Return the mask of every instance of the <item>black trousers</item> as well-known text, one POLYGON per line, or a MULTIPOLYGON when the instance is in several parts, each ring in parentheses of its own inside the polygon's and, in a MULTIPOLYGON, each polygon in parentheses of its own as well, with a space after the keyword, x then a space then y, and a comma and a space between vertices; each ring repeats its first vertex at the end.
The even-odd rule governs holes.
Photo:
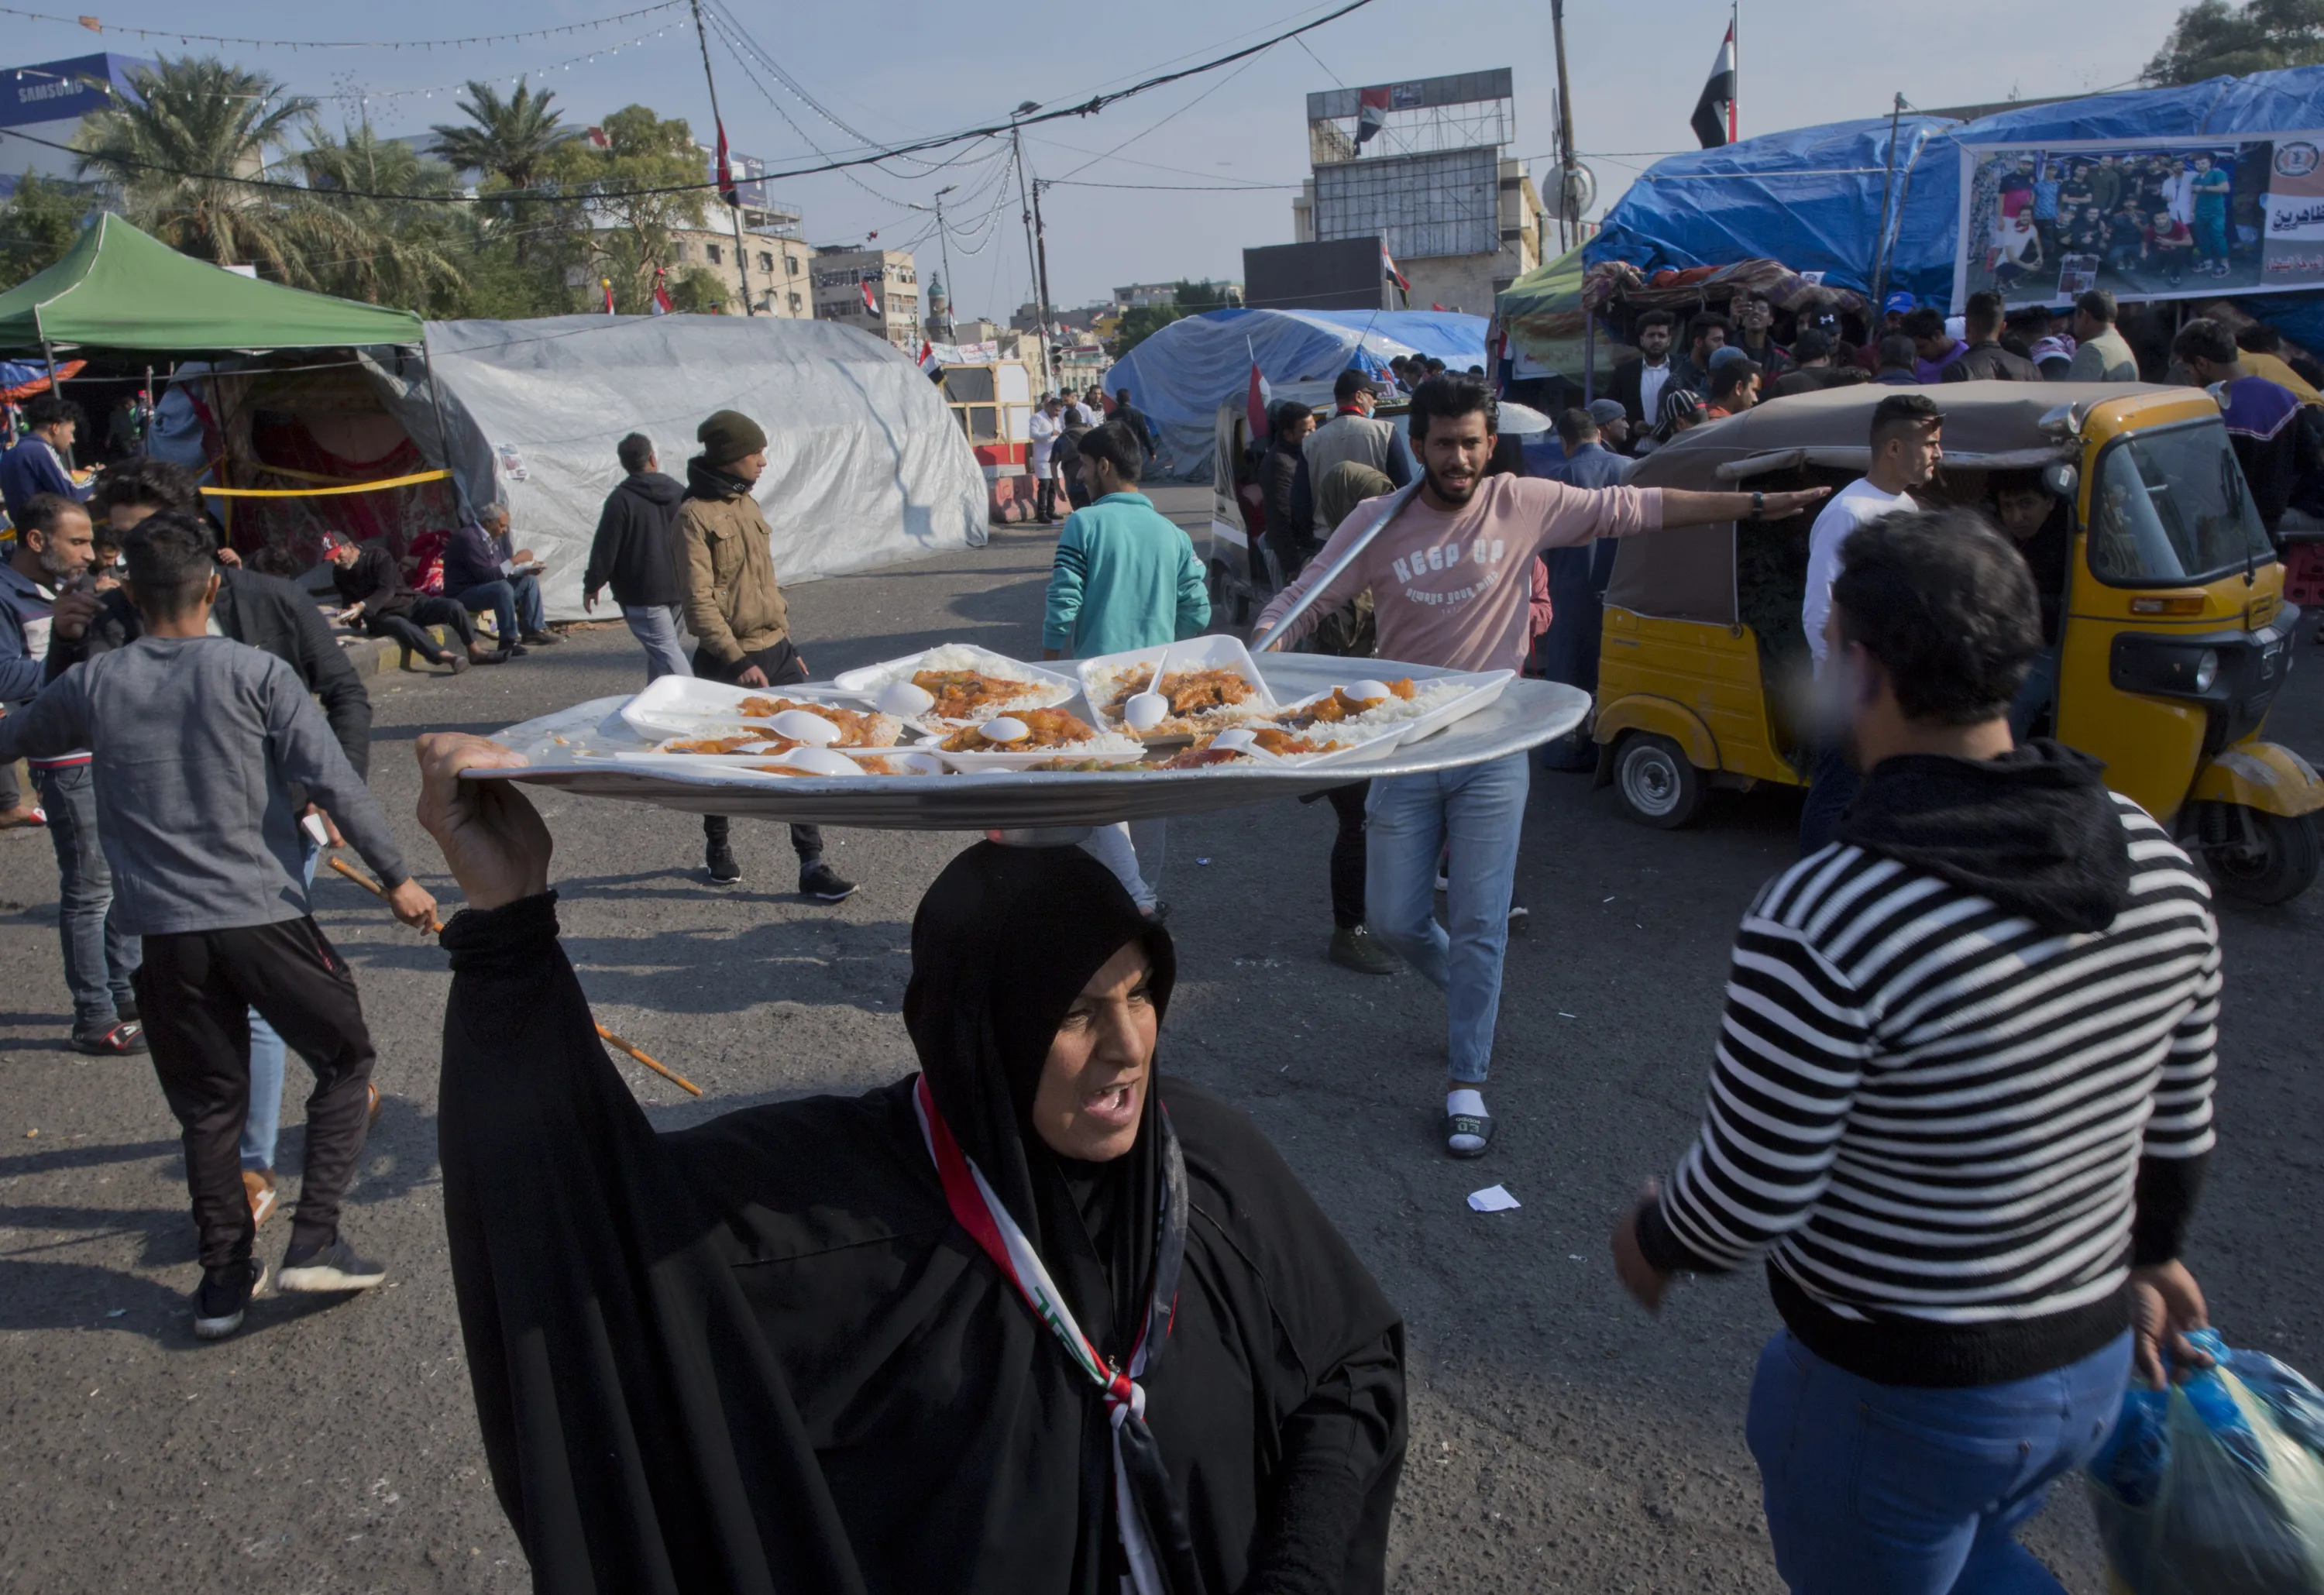
POLYGON ((250 1102, 248 1010, 255 1009, 313 1071, 316 1083, 307 1101, 304 1168, 290 1242, 295 1246, 327 1243, 337 1231, 341 1199, 352 1177, 367 1130, 367 1091, 375 1056, 351 972, 309 917, 260 926, 144 936, 143 963, 133 977, 157 1076, 181 1132, 201 1264, 207 1268, 226 1267, 250 1256, 255 1233, 241 1176, 239 1141, 250 1102))
POLYGON ((1351 929, 1366 921, 1366 802, 1369 791, 1369 780, 1329 789, 1325 794, 1338 818, 1338 830, 1331 850, 1329 875, 1333 918, 1337 928, 1351 929))
POLYGON ((440 624, 451 632, 457 646, 464 650, 475 644, 476 634, 469 613, 456 603, 446 598, 422 596, 403 614, 370 617, 367 628, 372 635, 392 638, 432 663, 440 663, 449 653, 438 648, 424 628, 440 624))
POLYGON ((1055 518, 1056 484, 1053 477, 1044 476, 1038 480, 1036 497, 1036 510, 1038 518, 1046 522, 1055 518))
MULTIPOLYGON (((696 678, 733 685, 753 664, 762 671, 770 687, 791 685, 807 680, 807 672, 793 644, 786 638, 769 649, 747 653, 733 662, 724 661, 698 648, 691 658, 692 669, 696 678)), ((792 844, 803 867, 823 857, 824 843, 819 826, 793 825, 790 828, 792 844)), ((730 825, 728 816, 712 815, 704 816, 706 842, 715 846, 729 841, 730 825)))

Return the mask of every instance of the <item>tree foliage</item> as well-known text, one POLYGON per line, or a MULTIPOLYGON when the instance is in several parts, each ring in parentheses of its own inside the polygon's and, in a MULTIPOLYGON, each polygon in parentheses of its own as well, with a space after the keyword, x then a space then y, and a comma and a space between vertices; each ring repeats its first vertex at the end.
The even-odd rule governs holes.
POLYGON ((318 125, 310 130, 310 143, 297 156, 309 186, 323 197, 337 191, 346 197, 313 201, 332 210, 351 242, 350 253, 313 259, 308 263, 313 287, 338 296, 410 308, 436 318, 458 313, 468 285, 465 260, 473 244, 473 227, 452 207, 425 200, 372 198, 377 195, 450 196, 457 191, 454 171, 399 140, 382 138, 365 123, 336 138, 318 125))
POLYGON ((1185 317, 1240 305, 1240 296, 1230 285, 1206 279, 1199 281, 1179 280, 1174 285, 1171 300, 1126 309, 1106 346, 1109 355, 1118 361, 1159 328, 1185 317))
POLYGON ((495 192, 529 191, 550 186, 582 137, 579 130, 563 124, 561 113, 553 107, 554 93, 521 84, 504 100, 491 84, 471 80, 466 99, 456 103, 470 122, 433 125, 435 152, 457 171, 478 171, 486 180, 479 186, 481 217, 507 235, 518 263, 529 261, 538 234, 563 230, 553 217, 559 208, 552 200, 492 198, 495 192))
POLYGON ((648 107, 633 105, 607 116, 600 130, 605 143, 568 145, 558 174, 560 187, 585 198, 595 220, 587 235, 587 263, 600 281, 612 281, 617 310, 644 314, 650 308, 656 268, 666 270, 674 304, 683 296, 688 308, 711 308, 724 301, 724 287, 714 277, 678 264, 674 232, 705 226, 711 202, 706 189, 654 192, 703 180, 705 173, 701 154, 684 119, 660 119, 648 107))
POLYGON ((88 200, 70 189, 28 174, 22 178, 5 207, 0 207, 0 291, 40 272, 60 258, 71 246, 88 218, 88 200))
POLYGON ((2324 63, 2324 0, 2249 0, 2235 7, 2221 0, 2203 0, 2181 11, 2170 35, 2144 70, 2148 81, 2167 85, 2190 83, 2222 75, 2243 75, 2266 70, 2324 63))

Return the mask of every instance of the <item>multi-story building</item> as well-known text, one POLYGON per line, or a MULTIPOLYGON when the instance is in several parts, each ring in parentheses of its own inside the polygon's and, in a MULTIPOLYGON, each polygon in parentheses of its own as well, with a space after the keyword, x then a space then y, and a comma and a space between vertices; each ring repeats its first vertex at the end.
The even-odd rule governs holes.
MULTIPOLYGON (((760 158, 730 154, 730 169, 741 206, 731 212, 723 203, 711 203, 704 227, 673 231, 674 266, 691 267, 713 273, 727 290, 729 312, 742 312, 745 281, 752 312, 807 319, 815 314, 807 274, 813 250, 806 244, 800 209, 771 198, 767 192, 760 158), (739 246, 733 222, 738 217, 741 224, 739 246)), ((715 179, 715 152, 703 149, 706 172, 715 179)))
POLYGON ((868 248, 825 247, 816 250, 809 266, 813 309, 816 318, 835 321, 881 338, 908 352, 916 352, 921 341, 919 285, 913 255, 909 252, 868 248))
POLYGON ((1409 304, 1491 315, 1497 293, 1540 263, 1541 205, 1526 163, 1503 152, 1514 137, 1513 80, 1508 68, 1407 82, 1311 93, 1307 97, 1312 175, 1293 204, 1295 243, 1305 244, 1369 238, 1380 239, 1409 282, 1409 304))

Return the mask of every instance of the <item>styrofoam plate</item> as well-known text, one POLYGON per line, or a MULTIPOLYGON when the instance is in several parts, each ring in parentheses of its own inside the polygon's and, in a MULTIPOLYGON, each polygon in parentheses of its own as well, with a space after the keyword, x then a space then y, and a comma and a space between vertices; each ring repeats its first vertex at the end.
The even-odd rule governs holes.
MULTIPOLYGON (((833 687, 853 699, 874 702, 881 689, 896 681, 906 680, 923 669, 966 669, 1005 679, 1027 681, 1037 688, 1014 707, 1052 707, 1070 702, 1080 691, 1078 680, 1050 668, 1026 663, 971 644, 951 643, 923 650, 916 654, 842 673, 834 678, 833 687)), ((964 720, 947 720, 928 714, 908 722, 928 731, 944 726, 947 731, 990 718, 1003 711, 996 707, 964 720)))
MULTIPOLYGON (((1280 706, 1242 641, 1231 636, 1213 634, 1187 639, 1172 644, 1123 651, 1078 661, 1076 670, 1082 690, 1093 716, 1093 723, 1106 730, 1127 730, 1122 722, 1102 707, 1115 695, 1120 678, 1139 667, 1153 667, 1167 656, 1168 670, 1229 668, 1256 687, 1256 696, 1238 708, 1268 714, 1280 706)), ((1221 717, 1220 724, 1232 724, 1231 717, 1221 717)))
POLYGON ((740 724, 745 721, 739 705, 749 697, 780 698, 805 704, 828 703, 835 706, 857 707, 853 695, 800 686, 749 688, 690 677, 671 675, 659 678, 625 703, 619 712, 622 719, 633 729, 655 741, 672 734, 706 734, 712 724, 740 724))
MULTIPOLYGON (((1497 700, 1517 673, 1505 670, 1443 675, 1421 679, 1424 686, 1433 687, 1450 682, 1468 688, 1418 716, 1379 724, 1340 724, 1330 728, 1334 732, 1352 733, 1360 738, 1360 747, 1376 754, 1415 742, 1481 709, 1497 700)), ((1363 661, 1351 659, 1348 679, 1325 691, 1311 694, 1283 706, 1288 714, 1360 678, 1363 661)))

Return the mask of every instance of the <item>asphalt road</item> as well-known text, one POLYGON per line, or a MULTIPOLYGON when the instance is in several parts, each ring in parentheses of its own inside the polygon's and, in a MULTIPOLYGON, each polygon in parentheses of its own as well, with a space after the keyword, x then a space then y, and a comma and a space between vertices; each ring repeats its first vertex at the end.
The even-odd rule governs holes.
MULTIPOLYGON (((1605 1256, 1609 1222, 1644 1178, 1666 1167, 1695 1126, 1733 923, 1757 886, 1789 857, 1796 803, 1771 794, 1730 799, 1689 833, 1638 829, 1585 777, 1537 774, 1517 880, 1533 928, 1511 945, 1490 1102, 1501 1128, 1486 1161, 1458 1165, 1441 1153, 1442 1001, 1417 977, 1364 978, 1326 964, 1328 807, 1284 804, 1176 825, 1166 879, 1183 966, 1162 1062, 1248 1108, 1312 1186, 1407 1316, 1412 1351, 1412 1443, 1390 1557, 1397 1590, 1777 1590, 1741 1425, 1754 1354, 1775 1321, 1756 1277, 1688 1286, 1651 1322, 1620 1295, 1605 1256), (1489 1218, 1468 1211, 1467 1193, 1500 1181, 1524 1205, 1489 1218)), ((526 1567, 484 1478, 443 1249, 433 1118, 445 959, 348 884, 325 876, 317 913, 358 971, 388 1102, 347 1212, 349 1235, 395 1270, 388 1287, 336 1305, 263 1298, 236 1340, 194 1342, 186 1300, 198 1277, 174 1128, 144 1060, 90 1061, 66 1051, 51 856, 38 834, 0 835, 0 956, 11 971, 0 1046, 0 1590, 495 1592, 526 1588, 526 1567)), ((742 887, 706 888, 695 822, 654 809, 550 798, 567 944, 603 1020, 705 1087, 702 1104, 637 1067, 632 1084, 666 1126, 779 1095, 868 1089, 911 1066, 899 1010, 912 908, 960 838, 838 831, 832 859, 864 890, 836 909, 798 899, 781 829, 738 825, 742 887)), ((2312 1088, 2324 888, 2282 910, 2221 909, 2228 954, 2219 1150, 2189 1254, 2227 1335, 2324 1373, 2324 1291, 2316 1281, 2313 1214, 2324 1204, 2324 1112, 2312 1088)), ((1036 648, 1047 540, 1010 532, 978 552, 797 588, 792 616, 818 677, 952 636, 1016 652, 1036 648)), ((613 625, 506 668, 379 678, 373 787, 430 889, 455 897, 416 823, 410 742, 427 728, 491 729, 641 680, 636 646, 613 625)), ((2086 1507, 2069 1488, 2029 1535, 2078 1595, 2103 1587, 2086 1507)), ((2324 684, 2311 660, 2279 711, 2276 733, 2312 760, 2324 756, 2324 684)), ((298 1166, 302 1073, 294 1063, 281 1162, 298 1166)), ((1166 505, 1197 521, 1203 494, 1164 489, 1166 505)), ((261 1238, 271 1258, 287 1238, 279 1220, 261 1238)))

